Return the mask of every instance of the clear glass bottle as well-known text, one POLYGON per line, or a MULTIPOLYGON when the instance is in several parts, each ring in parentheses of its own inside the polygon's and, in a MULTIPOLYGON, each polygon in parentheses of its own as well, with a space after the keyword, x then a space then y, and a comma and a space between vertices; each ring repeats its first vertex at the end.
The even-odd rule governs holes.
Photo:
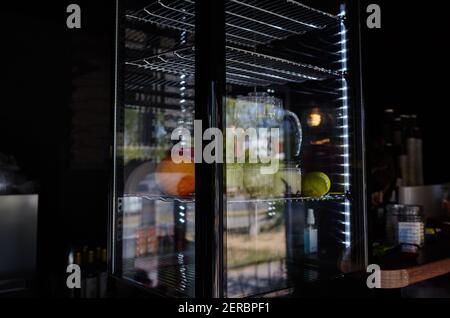
POLYGON ((403 207, 402 205, 395 204, 391 204, 386 206, 386 218, 385 231, 386 235, 385 239, 387 244, 397 244, 398 242, 398 226, 399 216, 403 207))
POLYGON ((314 213, 314 209, 308 209, 307 214, 307 218, 306 227, 304 231, 304 251, 305 255, 317 254, 318 250, 318 231, 316 225, 314 213))

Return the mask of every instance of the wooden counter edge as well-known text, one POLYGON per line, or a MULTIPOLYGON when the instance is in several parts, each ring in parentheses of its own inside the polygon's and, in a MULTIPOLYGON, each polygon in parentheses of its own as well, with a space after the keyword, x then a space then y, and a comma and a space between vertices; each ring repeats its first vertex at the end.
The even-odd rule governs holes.
POLYGON ((449 258, 433 262, 426 264, 404 269, 394 270, 381 270, 381 289, 395 289, 402 288, 443 275, 450 273, 450 258, 449 258))

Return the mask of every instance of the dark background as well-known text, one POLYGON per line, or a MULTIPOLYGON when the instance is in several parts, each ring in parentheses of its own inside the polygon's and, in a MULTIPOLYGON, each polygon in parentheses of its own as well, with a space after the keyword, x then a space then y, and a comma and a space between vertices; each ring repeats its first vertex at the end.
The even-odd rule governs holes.
MULTIPOLYGON (((75 1, 82 6, 82 30, 68 30, 65 25, 66 17, 65 9, 69 1, 47 2, 2 5, 0 34, 2 43, 0 66, 1 87, 0 114, 0 152, 14 155, 27 176, 40 182, 39 241, 39 254, 40 284, 46 295, 57 295, 53 281, 64 282, 60 278, 69 248, 88 244, 93 248, 106 245, 109 182, 111 177, 111 160, 109 154, 112 137, 111 103, 114 38, 114 1, 92 1, 75 1), (85 99, 99 101, 94 105, 84 104, 85 99)), ((450 29, 443 1, 428 1, 419 5, 409 1, 374 1, 382 7, 382 30, 369 30, 363 25, 363 63, 367 129, 368 156, 370 156, 370 146, 380 133, 382 110, 388 107, 407 113, 418 113, 424 135, 425 178, 427 183, 450 182, 450 170, 447 166, 449 116, 447 80, 444 76, 448 73, 450 64, 445 44, 450 29)), ((363 23, 366 16, 364 7, 373 1, 362 1, 363 23)))
POLYGON ((371 29, 363 28, 363 58, 366 114, 369 131, 367 143, 369 147, 381 133, 382 123, 382 111, 386 108, 394 108, 400 113, 412 114, 416 113, 419 117, 424 137, 424 163, 425 183, 430 184, 450 182, 450 171, 447 157, 448 139, 450 135, 449 127, 448 82, 444 77, 450 69, 450 62, 448 58, 448 50, 445 43, 450 31, 450 21, 446 15, 447 11, 443 2, 437 1, 430 1, 424 2, 400 0, 393 1, 381 0, 379 1, 362 1, 366 4, 375 3, 381 5, 382 15, 382 29, 371 29))
POLYGON ((76 1, 82 8, 82 30, 69 30, 66 26, 66 6, 74 1, 46 1, 30 2, 2 5, 0 34, 2 43, 1 58, 0 152, 12 155, 16 158, 20 167, 29 178, 39 182, 38 264, 40 295, 59 296, 59 284, 66 282, 62 277, 70 248, 80 249, 87 244, 93 250, 97 247, 106 247, 109 192, 112 165, 109 154, 112 138, 112 77, 114 46, 114 1, 76 1))

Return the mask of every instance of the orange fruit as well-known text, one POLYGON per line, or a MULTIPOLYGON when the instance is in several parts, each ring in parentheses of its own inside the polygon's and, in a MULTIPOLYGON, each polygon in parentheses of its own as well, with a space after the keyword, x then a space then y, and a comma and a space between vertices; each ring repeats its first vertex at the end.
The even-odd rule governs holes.
POLYGON ((159 187, 162 192, 169 195, 178 196, 187 196, 193 194, 195 191, 195 163, 181 163, 177 164, 173 162, 170 157, 163 160, 158 166, 155 173, 155 177, 159 187))

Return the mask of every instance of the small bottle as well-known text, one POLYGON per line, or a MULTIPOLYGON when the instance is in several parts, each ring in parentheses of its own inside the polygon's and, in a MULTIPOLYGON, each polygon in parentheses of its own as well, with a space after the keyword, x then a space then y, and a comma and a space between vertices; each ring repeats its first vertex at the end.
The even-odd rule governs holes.
POLYGON ((101 247, 97 247, 95 250, 95 259, 94 266, 95 274, 97 278, 97 285, 96 283, 97 291, 97 297, 101 296, 100 295, 100 276, 102 269, 102 251, 101 247))
POLYGON ((88 254, 88 262, 86 280, 85 287, 86 285, 86 298, 97 298, 97 277, 95 269, 95 262, 94 253, 91 249, 88 254))
POLYGON ((396 194, 395 202, 398 202, 398 193, 399 187, 403 186, 404 181, 403 183, 402 167, 404 168, 406 166, 405 157, 402 157, 403 153, 402 128, 401 117, 397 117, 394 121, 394 130, 393 134, 394 146, 395 161, 396 171, 396 181, 395 196, 396 194))
POLYGON ((84 246, 81 253, 82 259, 83 264, 87 264, 88 262, 88 256, 89 248, 88 246, 84 246))
POLYGON ((307 222, 306 227, 304 231, 304 251, 305 255, 308 255, 317 253, 318 249, 318 232, 315 223, 314 209, 308 209, 307 214, 307 222))
POLYGON ((401 172, 402 178, 402 186, 412 186, 410 171, 409 167, 410 165, 410 159, 408 149, 408 141, 410 121, 411 116, 407 115, 401 115, 402 135, 402 152, 399 158, 399 164, 401 172))
POLYGON ((393 148, 394 144, 394 131, 395 113, 393 109, 385 109, 384 111, 383 130, 383 141, 386 148, 390 150, 393 148))
MULTIPOLYGON (((82 298, 82 294, 83 282, 81 282, 81 284, 80 288, 75 288, 73 289, 73 293, 71 293, 71 297, 79 299, 80 298, 82 298)), ((81 269, 82 261, 82 257, 80 252, 76 252, 75 255, 74 264, 78 265, 81 269)), ((82 279, 81 277, 80 279, 82 279)))
POLYGON ((77 264, 79 266, 83 265, 82 264, 82 255, 79 251, 78 253, 77 251, 75 259, 75 264, 77 264))
MULTIPOLYGON (((75 256, 74 255, 74 251, 72 250, 70 250, 68 254, 68 261, 67 265, 69 266, 75 264, 75 259, 74 261, 75 256)), ((72 288, 68 290, 68 297, 71 298, 75 298, 75 290, 72 288)))
POLYGON ((406 147, 408 159, 408 164, 407 168, 408 170, 409 182, 408 186, 417 186, 418 182, 417 173, 417 168, 416 170, 418 156, 417 155, 417 138, 415 130, 416 128, 417 115, 411 115, 409 120, 406 143, 406 147))
POLYGON ((108 279, 107 264, 107 250, 103 249, 101 253, 101 261, 100 272, 98 277, 99 297, 102 298, 106 298, 107 296, 108 279))
POLYGON ((97 268, 98 269, 101 263, 102 252, 101 247, 97 247, 95 251, 95 265, 97 268))
POLYGON ((79 289, 75 289, 75 295, 74 297, 78 299, 80 298, 84 298, 84 280, 82 266, 82 254, 81 252, 77 252, 75 258, 75 264, 79 266, 81 270, 82 275, 81 276, 81 288, 79 289))
POLYGON ((81 254, 81 261, 82 265, 81 270, 82 273, 81 278, 81 287, 82 285, 81 292, 81 298, 87 298, 86 292, 87 290, 86 282, 87 280, 87 272, 89 260, 89 248, 86 244, 82 249, 81 254))
POLYGON ((416 186, 420 186, 424 185, 423 166, 423 147, 422 134, 417 115, 412 115, 412 135, 415 141, 415 148, 414 146, 415 154, 414 152, 415 166, 411 169, 414 169, 414 173, 416 178, 416 186))

